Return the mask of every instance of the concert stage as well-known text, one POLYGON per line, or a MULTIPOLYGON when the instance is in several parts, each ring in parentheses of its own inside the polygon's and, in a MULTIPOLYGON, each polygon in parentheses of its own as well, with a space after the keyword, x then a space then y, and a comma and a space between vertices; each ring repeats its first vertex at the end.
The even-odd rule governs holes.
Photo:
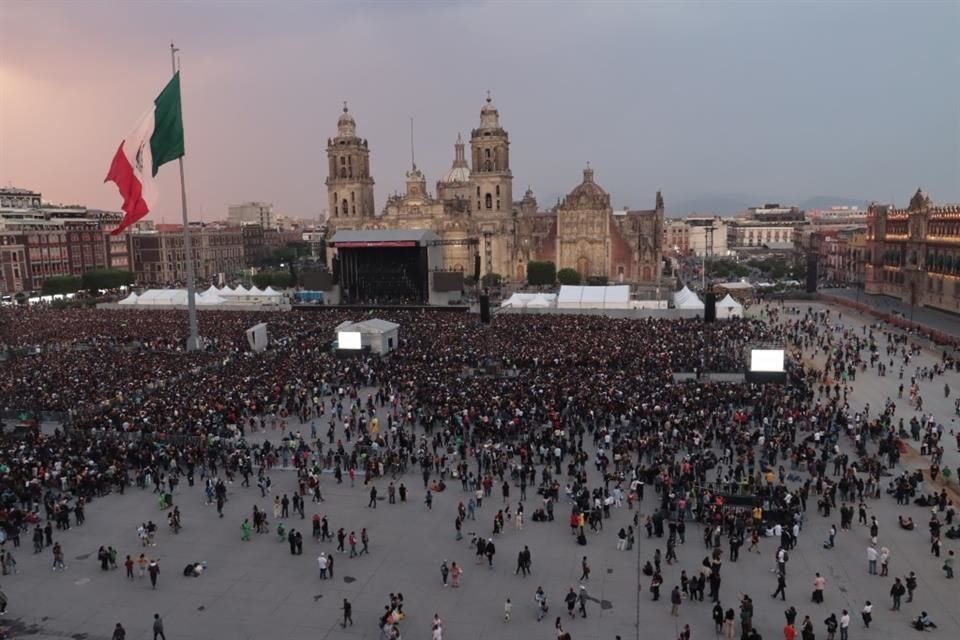
POLYGON ((445 306, 459 302, 463 286, 463 272, 443 271, 443 243, 437 235, 429 230, 342 230, 335 233, 328 245, 333 281, 338 288, 338 305, 384 308, 395 306, 409 307, 422 305, 445 306))

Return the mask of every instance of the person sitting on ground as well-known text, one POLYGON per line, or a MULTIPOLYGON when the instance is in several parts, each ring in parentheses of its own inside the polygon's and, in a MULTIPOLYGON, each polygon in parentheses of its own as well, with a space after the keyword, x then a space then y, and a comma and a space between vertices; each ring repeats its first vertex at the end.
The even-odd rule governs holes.
POLYGON ((913 520, 910 516, 905 517, 901 515, 902 516, 898 516, 898 520, 900 527, 906 530, 914 530, 914 524, 913 520))
POLYGON ((936 628, 937 626, 929 617, 926 611, 922 611, 921 615, 913 620, 913 625, 916 630, 924 631, 929 628, 936 628))

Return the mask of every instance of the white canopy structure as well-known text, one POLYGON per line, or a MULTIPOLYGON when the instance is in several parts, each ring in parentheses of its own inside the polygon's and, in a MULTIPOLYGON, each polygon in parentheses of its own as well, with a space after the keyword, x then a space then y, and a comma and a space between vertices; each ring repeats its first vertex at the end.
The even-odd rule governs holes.
POLYGON ((221 305, 225 303, 226 299, 215 293, 204 292, 203 294, 196 296, 196 304, 206 306, 221 305))
POLYGON ((125 305, 136 305, 138 300, 138 296, 135 292, 131 292, 127 297, 119 301, 118 304, 125 305))
POLYGON ((508 308, 525 308, 531 300, 535 298, 538 294, 526 293, 513 293, 508 299, 501 302, 501 307, 508 308))
POLYGON ((556 297, 555 295, 553 301, 549 300, 546 296, 542 294, 534 295, 534 298, 529 301, 526 306, 528 308, 550 308, 556 306, 556 297))
POLYGON ((717 318, 724 319, 734 317, 742 317, 743 313, 743 306, 734 298, 728 293, 723 299, 717 302, 717 318))
POLYGON ((626 285, 598 286, 582 286, 562 285, 557 298, 557 307, 568 309, 630 309, 630 288, 626 285))
POLYGON ((678 309, 695 310, 703 310, 705 306, 698 296, 687 287, 686 286, 673 294, 674 307, 678 309))

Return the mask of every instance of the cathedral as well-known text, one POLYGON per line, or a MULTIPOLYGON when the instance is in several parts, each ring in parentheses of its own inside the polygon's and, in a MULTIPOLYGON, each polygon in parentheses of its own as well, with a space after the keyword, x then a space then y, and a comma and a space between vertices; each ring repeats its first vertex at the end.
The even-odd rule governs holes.
POLYGON ((584 280, 593 276, 615 282, 646 284, 659 280, 664 214, 663 199, 658 191, 653 210, 613 210, 610 195, 596 182, 589 164, 583 171, 582 182, 549 211, 541 211, 531 189, 515 202, 509 152, 509 135, 501 125, 499 112, 489 97, 481 109, 479 126, 471 131, 469 161, 464 141, 458 135, 451 169, 437 182, 434 196, 428 191, 425 174, 414 165, 406 174, 406 192, 389 197, 381 213, 376 213, 367 139, 358 138, 356 123, 345 105, 337 124, 337 136, 327 141, 329 234, 342 230, 430 229, 441 238, 445 269, 473 272, 473 255, 479 251, 482 274, 496 273, 515 282, 525 281, 528 261, 551 261, 557 269, 574 268, 584 280))

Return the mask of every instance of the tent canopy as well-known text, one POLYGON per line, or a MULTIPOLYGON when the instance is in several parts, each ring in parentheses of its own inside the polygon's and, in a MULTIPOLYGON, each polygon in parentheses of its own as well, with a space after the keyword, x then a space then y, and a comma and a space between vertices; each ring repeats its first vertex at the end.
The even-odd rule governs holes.
POLYGON ((557 300, 557 307, 562 308, 593 309, 630 309, 630 288, 626 285, 598 286, 584 286, 562 285, 557 300))
POLYGON ((705 308, 704 304, 695 293, 692 292, 688 287, 684 286, 681 290, 674 293, 673 295, 674 307, 678 309, 701 310, 705 308))

